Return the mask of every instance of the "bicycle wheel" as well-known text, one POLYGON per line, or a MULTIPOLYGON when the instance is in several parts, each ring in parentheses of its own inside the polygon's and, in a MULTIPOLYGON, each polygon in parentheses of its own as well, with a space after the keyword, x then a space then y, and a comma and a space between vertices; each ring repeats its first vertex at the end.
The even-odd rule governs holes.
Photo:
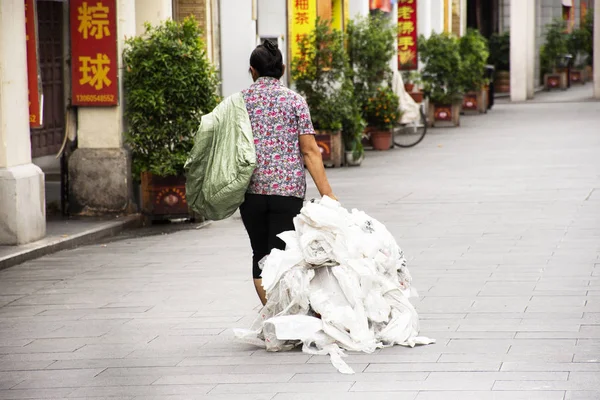
POLYGON ((427 123, 425 114, 422 107, 420 107, 420 121, 417 123, 412 123, 400 126, 395 128, 393 141, 396 146, 406 148, 413 147, 422 141, 427 131, 427 123))

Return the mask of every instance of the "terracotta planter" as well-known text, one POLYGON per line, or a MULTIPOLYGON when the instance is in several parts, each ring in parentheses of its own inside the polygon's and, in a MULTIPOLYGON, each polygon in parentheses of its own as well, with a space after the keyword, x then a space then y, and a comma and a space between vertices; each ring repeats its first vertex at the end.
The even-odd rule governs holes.
POLYGON ((428 110, 428 123, 430 127, 434 127, 436 124, 436 122, 449 122, 456 126, 460 126, 460 117, 461 103, 457 103, 450 105, 446 105, 436 104, 430 103, 428 110))
POLYGON ((339 167, 342 165, 344 156, 342 136, 341 131, 324 131, 318 130, 315 138, 320 149, 323 159, 324 166, 335 167, 339 167))
POLYGON ((574 84, 582 84, 582 85, 586 83, 585 72, 584 70, 572 69, 570 75, 571 83, 574 84))
POLYGON ((422 103, 423 101, 423 92, 410 92, 409 94, 413 99, 416 103, 422 103))
POLYGON ((405 83, 404 86, 405 90, 409 93, 412 93, 415 85, 412 83, 405 83))
POLYGON ((510 91, 510 72, 508 71, 497 71, 496 76, 494 82, 494 86, 495 92, 500 93, 509 93, 510 91))
POLYGON ((370 131, 371 142, 374 150, 382 151, 389 150, 392 144, 392 130, 380 130, 375 128, 371 128, 370 131))
POLYGON ((142 214, 157 219, 186 218, 192 216, 188 207, 185 190, 185 176, 176 176, 160 177, 148 172, 141 173, 141 204, 142 214))
POLYGON ((568 86, 567 77, 566 72, 558 72, 556 73, 545 74, 544 77, 545 89, 549 91, 550 90, 557 89, 566 90, 568 86))

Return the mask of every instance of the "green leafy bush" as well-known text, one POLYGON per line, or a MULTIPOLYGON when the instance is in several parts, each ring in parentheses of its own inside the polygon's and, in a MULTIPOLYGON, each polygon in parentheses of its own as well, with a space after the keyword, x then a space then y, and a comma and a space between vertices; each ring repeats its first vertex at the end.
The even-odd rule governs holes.
POLYGON ((421 60, 424 64, 421 74, 424 87, 424 94, 435 104, 443 104, 448 105, 462 100, 464 92, 463 79, 461 78, 462 64, 458 39, 453 35, 446 33, 439 34, 433 33, 428 39, 421 35, 419 38, 419 53, 421 60))
POLYGON ((384 82, 391 82, 392 72, 389 64, 396 51, 395 46, 396 31, 389 19, 381 15, 372 15, 367 17, 358 17, 348 23, 348 31, 347 49, 351 68, 350 77, 355 87, 355 92, 359 103, 363 109, 369 99, 384 82))
POLYGON ((557 18, 551 23, 546 25, 545 44, 540 49, 540 60, 542 75, 554 72, 556 68, 562 66, 560 60, 564 55, 568 53, 568 46, 567 35, 565 32, 566 24, 561 18, 557 18))
POLYGON ((193 138, 199 127, 201 116, 211 111, 218 103, 217 91, 218 81, 216 72, 207 57, 199 26, 193 18, 187 18, 181 23, 169 21, 155 27, 145 24, 146 31, 144 35, 128 39, 123 55, 124 65, 125 114, 128 124, 126 140, 131 150, 134 176, 138 180, 141 172, 149 172, 161 176, 180 175, 183 171, 183 167, 193 145, 193 138))
POLYGON ((491 36, 489 42, 489 54, 488 63, 495 66, 496 71, 510 71, 510 33, 507 31, 501 34, 496 33, 491 36))
POLYGON ((483 75, 489 54, 487 40, 477 30, 469 29, 467 33, 459 39, 460 52, 462 63, 461 71, 462 85, 468 91, 475 91, 480 90, 483 85, 487 84, 487 78, 483 75))
POLYGON ((299 43, 300 55, 293 59, 291 75, 297 90, 305 97, 310 110, 313 124, 316 129, 336 131, 342 128, 343 111, 339 107, 343 105, 344 98, 341 87, 345 79, 348 68, 348 58, 344 49, 344 38, 343 33, 337 30, 330 29, 328 22, 321 19, 318 19, 314 30, 299 43))
POLYGON ((316 129, 330 131, 337 131, 342 130, 346 149, 362 153, 360 142, 364 128, 364 122, 359 118, 361 110, 355 96, 354 87, 350 78, 350 66, 348 60, 348 56, 344 47, 345 36, 341 31, 331 29, 328 21, 318 19, 314 31, 300 42, 300 55, 294 58, 292 62, 292 71, 291 76, 297 90, 305 97, 311 113, 312 122, 316 129))
POLYGON ((581 39, 582 43, 581 44, 582 51, 585 56, 587 56, 585 60, 585 64, 589 66, 593 66, 593 56, 594 18, 594 13, 590 9, 581 23, 581 32, 582 30, 581 39))

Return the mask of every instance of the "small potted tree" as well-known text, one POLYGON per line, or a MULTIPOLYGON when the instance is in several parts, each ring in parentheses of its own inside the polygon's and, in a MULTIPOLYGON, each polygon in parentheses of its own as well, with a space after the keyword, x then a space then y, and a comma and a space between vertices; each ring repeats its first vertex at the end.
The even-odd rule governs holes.
POLYGON ((489 54, 488 63, 494 66, 495 70, 494 91, 498 93, 506 93, 510 92, 510 33, 507 31, 501 34, 494 34, 490 37, 489 44, 489 54))
MULTIPOLYGON (((365 111, 371 98, 373 98, 382 85, 387 85, 391 87, 390 83, 393 75, 390 66, 390 61, 395 54, 395 42, 396 30, 391 24, 389 19, 381 15, 376 14, 366 17, 358 17, 348 23, 347 38, 347 52, 349 56, 350 69, 348 74, 354 86, 357 103, 365 119, 370 124, 365 111)), ((370 132, 376 129, 372 126, 367 126, 364 142, 371 146, 370 132)))
POLYGON ((487 100, 486 91, 487 79, 484 74, 485 70, 486 62, 489 56, 487 41, 477 30, 469 29, 467 33, 459 39, 460 54, 462 62, 462 67, 460 73, 463 81, 462 84, 466 91, 462 105, 463 111, 470 110, 477 111, 484 114, 487 110, 487 100))
POLYGON ((594 42, 593 38, 594 34, 594 19, 593 12, 588 12, 585 17, 581 24, 581 29, 584 33, 582 35, 582 46, 584 62, 583 61, 586 80, 592 81, 593 77, 593 54, 594 42))
POLYGON ((568 86, 567 65, 565 59, 568 49, 567 35, 565 33, 565 22, 559 18, 546 26, 545 44, 540 49, 540 61, 544 79, 545 90, 558 89, 566 90, 568 86))
POLYGON ((207 57, 199 26, 193 18, 188 18, 181 22, 168 21, 154 28, 146 23, 144 35, 128 39, 123 55, 124 67, 125 116, 128 124, 126 140, 131 152, 133 176, 141 181, 141 207, 143 214, 155 218, 189 217, 185 191, 184 165, 192 147, 194 135, 198 129, 202 115, 211 111, 218 102, 217 92, 218 82, 216 72, 207 57))
POLYGON ((421 81, 420 79, 420 75, 418 71, 403 71, 402 74, 402 78, 406 92, 411 93, 415 92, 415 86, 419 85, 421 81))
POLYGON ((462 85, 463 81, 461 77, 462 65, 458 40, 455 36, 445 33, 439 34, 433 33, 428 39, 423 36, 419 37, 419 54, 424 66, 421 72, 425 96, 429 98, 430 102, 428 109, 428 124, 434 127, 436 122, 441 121, 451 122, 457 127, 460 123, 460 110, 463 98, 464 89, 462 85))
POLYGON ((311 113, 312 122, 317 133, 316 139, 322 151, 324 164, 331 166, 338 167, 343 163, 344 151, 343 146, 342 131, 344 116, 347 108, 341 108, 344 104, 344 99, 351 97, 347 92, 353 88, 344 84, 347 78, 348 66, 348 58, 344 48, 344 34, 338 30, 331 29, 330 24, 326 21, 319 18, 316 23, 315 29, 299 43, 300 55, 293 59, 291 76, 297 90, 305 97, 311 113))
POLYGON ((374 150, 386 150, 390 149, 392 141, 392 130, 398 122, 400 118, 399 105, 399 97, 393 92, 391 88, 382 86, 377 89, 373 96, 369 98, 365 106, 364 111, 369 128, 369 132, 374 150))
POLYGON ((569 54, 573 56, 575 64, 575 68, 571 69, 570 78, 571 83, 585 84, 586 80, 585 71, 585 64, 587 60, 587 57, 585 53, 586 48, 586 37, 587 33, 584 27, 582 25, 581 27, 573 30, 567 37, 567 46, 569 54))

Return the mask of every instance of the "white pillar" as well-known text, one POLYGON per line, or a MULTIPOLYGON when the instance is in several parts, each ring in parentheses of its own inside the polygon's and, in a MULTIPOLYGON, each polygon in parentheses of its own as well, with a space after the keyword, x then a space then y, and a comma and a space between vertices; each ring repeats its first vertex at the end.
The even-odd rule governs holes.
POLYGON ((172 0, 135 0, 136 26, 136 34, 139 35, 145 33, 144 23, 148 22, 152 25, 156 25, 168 19, 172 19, 172 15, 173 7, 172 0))
POLYGON ((594 95, 595 99, 600 99, 600 0, 595 0, 594 7, 594 52, 593 66, 594 64, 593 73, 594 95))
POLYGON ((535 94, 535 70, 536 62, 535 58, 536 52, 535 35, 536 27, 536 0, 525 0, 527 8, 526 34, 527 60, 527 99, 533 99, 535 94))
POLYGON ((419 0, 417 4, 417 27, 419 35, 424 35, 427 39, 431 34, 432 30, 431 15, 431 0, 419 0))
POLYGON ((31 163, 31 147, 30 138, 26 49, 24 1, 20 0, 1 0, 0 5, 0 244, 10 245, 27 243, 42 238, 45 234, 45 200, 44 175, 38 167, 31 163))
POLYGON ((124 106, 122 69, 123 69, 122 55, 124 48, 125 38, 135 36, 136 32, 136 13, 135 2, 128 0, 117 0, 117 45, 119 76, 119 105, 114 107, 78 107, 78 148, 71 156, 69 160, 70 192, 70 210, 75 213, 84 212, 90 213, 99 212, 122 212, 130 206, 132 191, 129 154, 125 149, 123 137, 124 129, 123 110, 124 106))
POLYGON ((367 0, 349 0, 350 18, 354 18, 357 16, 365 16, 369 15, 369 1, 367 0))
POLYGON ((511 101, 525 101, 527 98, 528 64, 529 59, 528 48, 528 31, 530 30, 528 26, 528 15, 529 3, 535 0, 522 0, 520 1, 510 1, 510 30, 511 34, 510 49, 510 58, 511 62, 510 75, 510 89, 511 101))

